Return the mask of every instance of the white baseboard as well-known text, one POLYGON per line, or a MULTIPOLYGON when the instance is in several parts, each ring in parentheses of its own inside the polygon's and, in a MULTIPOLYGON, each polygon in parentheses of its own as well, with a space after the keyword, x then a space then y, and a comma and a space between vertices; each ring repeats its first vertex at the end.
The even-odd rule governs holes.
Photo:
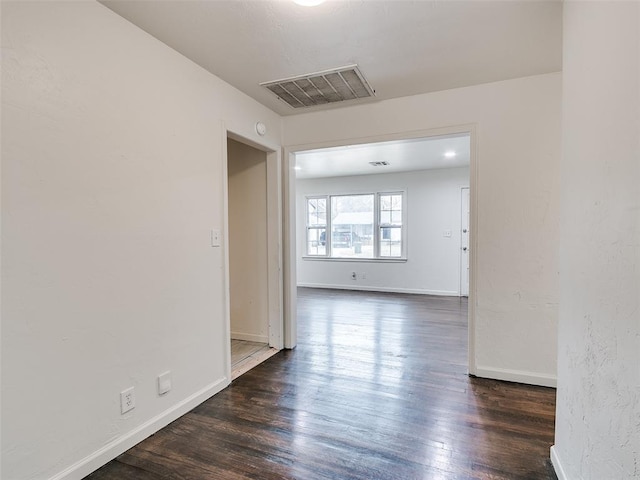
POLYGON ((153 434, 191 410, 226 387, 230 383, 227 378, 223 377, 151 419, 124 435, 112 441, 103 447, 50 478, 49 480, 80 480, 153 434))
POLYGON ((541 386, 557 388, 557 377, 552 375, 516 370, 477 366, 475 370, 475 374, 477 377, 494 379, 541 386))
POLYGON ((349 290, 381 292, 396 293, 417 294, 443 296, 453 296, 458 297, 460 292, 454 291, 447 291, 418 289, 396 288, 385 287, 365 286, 353 284, 349 285, 319 284, 313 283, 298 283, 297 286, 299 287, 328 289, 349 290))
POLYGON ((550 449, 550 455, 551 461, 555 471, 558 480, 568 480, 568 477, 562 466, 562 465, 556 448, 554 444, 550 449))
POLYGON ((231 339, 248 341, 262 343, 269 343, 269 339, 267 335, 258 335, 243 333, 235 332, 231 332, 231 339))

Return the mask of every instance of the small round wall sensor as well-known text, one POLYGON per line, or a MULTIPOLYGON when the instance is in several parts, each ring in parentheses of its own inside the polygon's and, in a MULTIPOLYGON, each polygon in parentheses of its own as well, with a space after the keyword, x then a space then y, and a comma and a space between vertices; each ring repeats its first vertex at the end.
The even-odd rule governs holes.
POLYGON ((255 126, 256 132, 259 134, 257 135, 264 136, 266 133, 266 126, 265 124, 261 122, 257 122, 255 126))

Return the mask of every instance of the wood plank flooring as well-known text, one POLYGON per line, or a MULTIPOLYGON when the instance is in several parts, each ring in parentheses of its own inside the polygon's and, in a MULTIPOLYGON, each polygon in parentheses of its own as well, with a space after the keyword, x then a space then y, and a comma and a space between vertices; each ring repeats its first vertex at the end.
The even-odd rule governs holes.
POLYGON ((277 353, 278 349, 270 348, 268 344, 263 343, 232 339, 231 342, 231 378, 234 380, 251 369, 277 353))
POLYGON ((338 479, 350 480, 399 479, 466 479, 515 480, 556 479, 547 457, 554 433, 555 390, 469 377, 466 373, 467 357, 466 300, 459 298, 307 289, 299 289, 299 346, 293 351, 282 351, 238 378, 231 386, 89 476, 90 480, 227 479, 338 479))

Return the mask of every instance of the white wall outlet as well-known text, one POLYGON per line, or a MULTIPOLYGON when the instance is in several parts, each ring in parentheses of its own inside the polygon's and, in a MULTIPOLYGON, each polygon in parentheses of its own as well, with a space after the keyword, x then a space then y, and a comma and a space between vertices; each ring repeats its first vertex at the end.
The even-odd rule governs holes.
POLYGON ((366 273, 362 273, 361 275, 361 279, 364 280, 366 279, 366 273))
POLYGON ((158 395, 164 395, 171 390, 171 373, 172 372, 168 371, 163 373, 158 376, 158 395))
POLYGON ((135 394, 134 387, 130 387, 120 393, 121 405, 121 414, 124 414, 136 407, 135 406, 135 394))
POLYGON ((451 238, 452 236, 452 231, 450 230, 445 230, 444 229, 443 236, 447 238, 451 238))

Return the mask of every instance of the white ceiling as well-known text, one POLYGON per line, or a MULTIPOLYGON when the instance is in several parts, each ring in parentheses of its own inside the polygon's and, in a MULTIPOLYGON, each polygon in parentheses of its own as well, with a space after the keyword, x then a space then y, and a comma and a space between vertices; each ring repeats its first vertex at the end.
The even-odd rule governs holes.
POLYGON ((401 172, 439 168, 451 168, 468 166, 470 162, 470 139, 468 135, 458 135, 364 144, 305 151, 296 154, 296 178, 300 179, 401 172), (389 166, 373 166, 369 164, 373 161, 389 161, 389 166), (454 152, 455 156, 449 159, 445 156, 445 152, 454 152))
POLYGON ((318 7, 302 7, 290 1, 203 0, 100 0, 103 4, 219 77, 280 114, 285 115, 343 106, 348 103, 294 110, 258 83, 357 63, 376 93, 375 101, 561 70, 562 5, 560 0, 461 1, 355 0, 328 1, 318 7))

